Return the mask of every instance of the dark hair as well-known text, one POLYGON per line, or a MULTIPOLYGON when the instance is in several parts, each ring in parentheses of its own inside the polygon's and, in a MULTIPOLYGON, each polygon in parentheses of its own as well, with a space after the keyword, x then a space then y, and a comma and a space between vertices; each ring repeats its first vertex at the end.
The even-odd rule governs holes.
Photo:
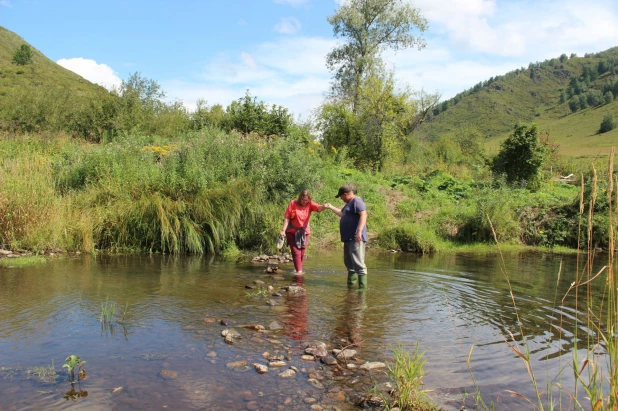
POLYGON ((309 198, 309 202, 311 202, 312 201, 311 196, 309 190, 305 189, 301 191, 300 191, 299 195, 296 201, 298 205, 301 205, 301 199, 305 196, 307 196, 309 198))

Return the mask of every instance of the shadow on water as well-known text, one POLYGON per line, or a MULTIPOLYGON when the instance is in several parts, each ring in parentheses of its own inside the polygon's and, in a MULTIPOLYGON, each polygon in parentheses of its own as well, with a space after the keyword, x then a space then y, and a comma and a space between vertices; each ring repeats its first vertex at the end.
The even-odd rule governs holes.
POLYGON ((296 276, 284 271, 283 280, 264 273, 264 266, 250 263, 232 263, 209 258, 144 255, 54 260, 43 266, 19 269, 0 269, 0 409, 63 408, 67 398, 83 407, 149 409, 162 406, 191 409, 308 409, 314 401, 326 408, 352 409, 357 394, 367 394, 373 379, 385 378, 383 373, 372 371, 371 375, 348 368, 345 362, 330 367, 300 357, 309 341, 323 341, 332 349, 354 348, 357 358, 346 361, 358 365, 366 361, 392 361, 391 347, 401 344, 411 350, 418 344, 426 353, 426 388, 434 389, 437 402, 446 409, 459 409, 465 395, 475 391, 466 361, 473 345, 472 372, 484 397, 502 407, 530 408, 528 404, 505 393, 508 389, 533 397, 533 389, 523 363, 503 341, 527 339, 540 384, 558 374, 564 387, 573 387, 572 373, 567 370, 577 329, 580 337, 591 334, 571 299, 560 303, 575 275, 575 257, 533 253, 508 254, 506 265, 522 321, 519 325, 497 255, 452 254, 426 257, 404 254, 375 254, 369 255, 370 289, 364 292, 347 288, 340 252, 316 252, 306 261, 307 275, 296 276), (72 352, 88 359, 89 377, 77 391, 64 379, 54 385, 39 382, 18 369, 60 362, 72 352), (306 292, 295 295, 281 291, 280 296, 246 292, 258 280, 278 291, 285 286, 302 287, 306 292), (264 354, 283 357, 286 365, 260 376, 250 365, 254 363, 268 364, 264 354), (107 299, 124 308, 110 323, 100 323, 101 303, 107 299), (220 332, 233 328, 241 337, 227 345, 220 332), (292 365, 299 371, 293 378, 282 378, 277 375, 292 365), (273 330, 260 331, 255 325, 262 325, 273 330), (240 361, 246 365, 238 367, 229 366, 240 361))

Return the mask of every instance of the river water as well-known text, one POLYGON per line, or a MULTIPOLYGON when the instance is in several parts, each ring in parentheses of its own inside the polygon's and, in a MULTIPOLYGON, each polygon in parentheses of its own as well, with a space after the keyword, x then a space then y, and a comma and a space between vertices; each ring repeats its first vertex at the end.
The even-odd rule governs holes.
MULTIPOLYGON (((177 257, 156 255, 64 257, 31 268, 0 268, 0 410, 78 408, 91 409, 287 409, 349 409, 376 384, 387 381, 380 369, 368 372, 301 359, 308 342, 320 341, 335 349, 353 344, 357 354, 349 363, 359 365, 369 361, 393 362, 393 346, 425 351, 425 387, 437 404, 446 409, 473 408, 477 389, 488 407, 492 402, 497 409, 534 409, 532 405, 511 390, 536 401, 534 387, 524 363, 504 341, 516 339, 521 349, 522 331, 531 353, 531 366, 541 392, 551 380, 563 387, 551 391, 556 399, 562 392, 563 408, 569 408, 568 397, 575 392, 571 364, 576 340, 581 361, 595 337, 585 319, 585 308, 575 305, 573 290, 562 305, 561 301, 578 272, 576 257, 541 253, 517 253, 504 255, 504 269, 499 254, 444 254, 423 257, 410 254, 369 253, 369 290, 348 290, 340 251, 311 251, 305 264, 306 274, 301 280, 290 273, 292 266, 282 266, 282 279, 265 273, 263 264, 222 261, 206 257, 177 257), (61 368, 65 358, 73 353, 86 361, 87 378, 72 389, 66 371, 61 368), (255 296, 254 279, 276 288, 299 284, 307 290, 305 296, 255 296), (285 366, 260 375, 250 366, 254 363, 268 364, 264 353, 284 356, 285 366), (59 377, 56 383, 42 381, 29 370, 53 364, 59 377), (103 302, 117 303, 113 325, 104 327, 99 320, 103 302), (226 344, 220 332, 233 327, 243 336, 233 344, 226 344), (277 321, 283 329, 263 332, 241 327, 258 324, 267 327, 277 321), (277 375, 292 365, 299 371, 293 378, 282 378, 277 375), (510 278, 517 309, 513 305, 504 273, 510 278), (247 361, 248 367, 230 368, 230 362, 247 361)), ((592 283, 592 311, 598 313, 604 282, 600 279, 592 283)), ((579 398, 589 407, 580 391, 579 398)))

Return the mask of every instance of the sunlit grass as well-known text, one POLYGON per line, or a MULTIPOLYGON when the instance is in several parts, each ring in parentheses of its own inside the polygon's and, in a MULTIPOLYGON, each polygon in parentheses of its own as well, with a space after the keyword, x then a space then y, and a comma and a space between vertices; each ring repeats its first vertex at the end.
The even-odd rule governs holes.
POLYGON ((17 268, 21 268, 39 265, 44 263, 47 261, 45 257, 39 256, 27 256, 29 257, 8 258, 4 258, 0 259, 0 267, 8 268, 9 267, 17 268))

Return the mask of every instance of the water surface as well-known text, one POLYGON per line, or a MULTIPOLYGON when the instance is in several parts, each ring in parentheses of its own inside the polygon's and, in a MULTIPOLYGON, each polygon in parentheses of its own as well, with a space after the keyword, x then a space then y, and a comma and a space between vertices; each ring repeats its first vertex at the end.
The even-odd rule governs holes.
MULTIPOLYGON (((570 363, 576 339, 582 356, 593 333, 572 298, 560 303, 576 275, 576 257, 534 253, 508 254, 502 270, 499 255, 452 254, 421 257, 409 254, 368 254, 369 291, 348 291, 340 251, 310 251, 305 266, 307 273, 301 281, 290 274, 292 266, 284 266, 283 281, 264 273, 264 265, 221 261, 206 257, 137 256, 60 258, 34 268, 0 268, 0 410, 65 408, 112 409, 310 409, 306 396, 328 409, 353 409, 353 402, 372 387, 368 375, 336 371, 299 358, 307 342, 318 340, 336 349, 356 343, 358 365, 365 361, 392 361, 391 348, 399 344, 411 351, 417 345, 426 352, 425 383, 437 403, 446 409, 459 409, 464 402, 470 407, 477 387, 487 403, 495 402, 497 409, 534 408, 523 399, 509 395, 508 389, 534 399, 534 389, 523 362, 504 341, 522 340, 522 330, 531 350, 532 368, 542 390, 554 378, 568 391, 574 392, 570 363), (282 379, 276 375, 284 369, 271 369, 267 374, 229 369, 225 364, 244 360, 266 364, 263 352, 288 356, 287 363, 301 370, 293 379, 282 379), (75 388, 87 392, 87 396, 64 398, 71 387, 61 366, 70 353, 85 358, 88 378, 75 388), (307 289, 304 297, 250 297, 246 287, 258 279, 276 288, 299 283, 307 289), (60 376, 57 384, 43 383, 24 370, 53 364, 60 376), (117 304, 114 328, 100 326, 101 303, 107 299, 117 304), (238 326, 252 324, 270 325, 276 320, 284 329, 263 334, 238 326), (232 326, 244 337, 234 345, 224 344, 221 331, 232 326), (307 381, 316 373, 325 378, 317 389, 307 381), (509 275, 516 301, 515 310, 503 271, 509 275), (160 378, 161 369, 178 373, 175 379, 160 378), (469 368, 467 362, 471 347, 475 346, 469 368), (124 389, 115 395, 109 392, 118 386, 124 389)), ((599 304, 603 281, 591 289, 594 304, 599 304)), ((385 381, 382 373, 372 372, 374 381, 385 381)))

